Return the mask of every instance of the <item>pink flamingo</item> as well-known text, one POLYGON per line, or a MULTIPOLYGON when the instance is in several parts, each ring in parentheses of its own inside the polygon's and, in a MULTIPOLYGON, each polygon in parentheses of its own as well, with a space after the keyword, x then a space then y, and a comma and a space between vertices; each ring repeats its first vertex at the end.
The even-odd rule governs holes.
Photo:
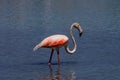
POLYGON ((58 63, 60 66, 60 59, 59 48, 63 46, 64 46, 67 53, 72 54, 76 51, 77 46, 72 32, 73 27, 77 29, 78 29, 78 30, 80 33, 80 38, 83 32, 82 28, 81 27, 78 23, 73 23, 70 27, 70 35, 72 39, 72 41, 74 45, 74 46, 73 50, 70 50, 68 44, 68 37, 64 35, 60 35, 56 34, 58 35, 53 35, 48 37, 43 40, 37 45, 35 46, 33 50, 35 51, 42 47, 47 48, 51 48, 52 49, 50 57, 48 63, 49 66, 51 63, 52 58, 54 50, 58 51, 57 52, 58 58, 58 63))

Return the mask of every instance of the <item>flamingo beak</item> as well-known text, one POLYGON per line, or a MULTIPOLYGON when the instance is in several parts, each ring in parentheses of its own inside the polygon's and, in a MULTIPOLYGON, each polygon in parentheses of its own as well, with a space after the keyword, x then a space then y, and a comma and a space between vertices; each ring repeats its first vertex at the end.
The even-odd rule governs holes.
POLYGON ((79 36, 81 37, 83 33, 84 32, 80 32, 79 36))

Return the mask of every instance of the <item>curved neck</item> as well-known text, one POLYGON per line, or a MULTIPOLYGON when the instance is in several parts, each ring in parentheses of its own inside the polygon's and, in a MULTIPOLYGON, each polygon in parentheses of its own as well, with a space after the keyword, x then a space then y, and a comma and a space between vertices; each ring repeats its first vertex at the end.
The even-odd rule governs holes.
POLYGON ((65 46, 65 49, 67 53, 72 54, 76 51, 77 46, 74 38, 72 30, 74 26, 72 25, 70 28, 70 36, 72 39, 72 40, 74 47, 72 50, 70 50, 68 45, 65 46))

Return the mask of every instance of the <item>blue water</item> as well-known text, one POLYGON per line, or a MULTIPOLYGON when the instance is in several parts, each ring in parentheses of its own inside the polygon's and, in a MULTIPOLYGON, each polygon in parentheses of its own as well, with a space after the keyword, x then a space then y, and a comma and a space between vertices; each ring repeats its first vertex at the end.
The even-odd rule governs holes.
MULTIPOLYGON (((120 0, 0 0, 0 80, 120 80, 120 0), (36 52, 33 51, 33 47, 37 44, 44 38, 53 34, 66 34, 69 38, 69 26, 74 22, 78 22, 83 27, 84 32, 81 38, 79 38, 78 31, 73 29, 74 34, 77 44, 77 50, 74 55, 70 55, 65 52, 64 48, 60 48, 61 64, 59 67, 57 64, 57 57, 55 52, 52 61, 52 65, 50 68, 47 64, 51 49, 41 49, 36 52)), ((70 47, 72 44, 70 41, 70 47)))

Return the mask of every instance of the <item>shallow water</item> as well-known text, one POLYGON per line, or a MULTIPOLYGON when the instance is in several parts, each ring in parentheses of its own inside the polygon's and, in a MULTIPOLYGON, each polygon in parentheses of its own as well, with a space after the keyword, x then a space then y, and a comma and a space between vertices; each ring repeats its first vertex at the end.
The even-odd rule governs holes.
MULTIPOLYGON (((75 0, 46 0, 0 0, 0 79, 3 80, 60 80, 120 80, 120 42, 120 5, 120 1, 118 0, 75 0), (66 54, 64 48, 60 48, 61 64, 59 67, 57 64, 57 57, 55 52, 52 62, 52 66, 48 66, 47 64, 49 57, 51 49, 41 49, 36 52, 33 52, 33 47, 37 44, 44 38, 50 35, 55 34, 66 34, 69 38, 69 26, 74 22, 79 22, 82 27, 84 31, 83 36, 79 39, 78 31, 73 29, 77 44, 77 52, 73 55, 66 54)), ((72 43, 69 44, 72 46, 72 43)))

